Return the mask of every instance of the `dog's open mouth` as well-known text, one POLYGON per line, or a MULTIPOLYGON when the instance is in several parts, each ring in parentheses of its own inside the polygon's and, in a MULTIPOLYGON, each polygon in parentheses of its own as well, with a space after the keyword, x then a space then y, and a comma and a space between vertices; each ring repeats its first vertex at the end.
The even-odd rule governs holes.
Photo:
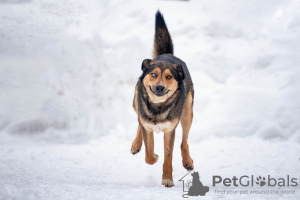
POLYGON ((166 91, 168 92, 159 93, 155 93, 152 89, 150 85, 149 87, 152 93, 159 97, 161 97, 167 94, 170 90, 166 91))

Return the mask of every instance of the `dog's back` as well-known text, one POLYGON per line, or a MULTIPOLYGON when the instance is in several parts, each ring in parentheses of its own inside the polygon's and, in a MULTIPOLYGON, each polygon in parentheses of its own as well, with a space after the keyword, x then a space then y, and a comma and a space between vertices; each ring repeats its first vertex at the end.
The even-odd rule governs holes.
POLYGON ((162 14, 161 14, 158 10, 156 14, 155 29, 154 45, 153 56, 153 60, 167 62, 165 63, 181 65, 183 69, 185 76, 183 83, 184 87, 183 88, 183 95, 186 96, 188 91, 193 89, 193 84, 187 67, 185 63, 180 59, 174 56, 174 49, 172 40, 165 22, 162 14))

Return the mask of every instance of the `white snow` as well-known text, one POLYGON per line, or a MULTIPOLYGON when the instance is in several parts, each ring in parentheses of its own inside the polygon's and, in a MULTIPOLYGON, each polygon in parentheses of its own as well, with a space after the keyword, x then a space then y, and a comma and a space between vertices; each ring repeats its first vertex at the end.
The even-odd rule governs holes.
MULTIPOLYGON (((163 159, 151 167, 144 162, 144 147, 136 157, 130 154, 131 143, 135 136, 138 122, 132 106, 135 84, 141 73, 141 62, 146 58, 151 58, 154 32, 154 15, 158 8, 163 13, 174 43, 175 55, 186 62, 192 76, 195 88, 194 119, 189 138, 189 144, 196 171, 200 173, 201 181, 211 189, 205 198, 210 199, 223 198, 240 199, 239 195, 218 195, 214 193, 211 181, 212 175, 233 176, 246 174, 284 176, 299 176, 300 162, 300 66, 300 2, 296 0, 269 0, 219 1, 213 0, 195 1, 131 1, 109 0, 98 1, 18 0, 10 1, 0 0, 0 199, 182 199, 182 185, 178 180, 187 173, 181 165, 180 147, 181 127, 177 127, 173 165, 173 175, 175 188, 167 189, 160 185, 163 159)), ((299 188, 295 195, 244 195, 245 199, 274 199, 278 198, 299 199, 300 193, 299 188)), ((155 134, 155 152, 163 157, 163 133, 155 134)))

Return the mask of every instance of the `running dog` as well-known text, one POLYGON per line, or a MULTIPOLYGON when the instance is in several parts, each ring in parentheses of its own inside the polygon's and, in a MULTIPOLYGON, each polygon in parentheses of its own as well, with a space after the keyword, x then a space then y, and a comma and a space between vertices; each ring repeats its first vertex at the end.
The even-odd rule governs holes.
POLYGON ((173 55, 173 45, 172 40, 161 12, 157 11, 156 15, 153 59, 145 59, 141 65, 142 73, 136 86, 133 104, 134 109, 138 116, 138 120, 139 124, 136 136, 132 144, 131 151, 132 155, 138 153, 141 149, 143 141, 145 145, 145 159, 146 163, 151 165, 157 162, 159 156, 154 153, 154 147, 153 130, 157 133, 163 131, 164 133, 164 159, 162 180, 162 184, 166 187, 170 187, 174 186, 172 174, 172 158, 175 135, 175 130, 179 122, 181 122, 183 135, 182 136, 181 150, 183 167, 189 170, 194 170, 193 161, 189 155, 188 137, 193 117, 193 104, 194 92, 192 80, 186 65, 183 61, 173 55))

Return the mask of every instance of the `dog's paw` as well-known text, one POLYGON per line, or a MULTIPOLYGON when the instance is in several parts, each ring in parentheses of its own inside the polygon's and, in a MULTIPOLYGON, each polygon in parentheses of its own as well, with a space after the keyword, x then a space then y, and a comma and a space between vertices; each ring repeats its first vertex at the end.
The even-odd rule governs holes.
POLYGON ((188 159, 185 159, 181 162, 183 162, 183 167, 189 171, 193 170, 194 168, 193 164, 193 160, 190 158, 186 158, 188 159))
POLYGON ((145 161, 147 162, 145 163, 152 165, 156 163, 158 161, 159 157, 157 154, 153 154, 153 156, 151 157, 146 157, 145 161))
POLYGON ((173 181, 169 179, 163 179, 161 184, 165 186, 166 187, 171 187, 175 186, 173 181))
POLYGON ((140 152, 141 150, 142 145, 142 141, 136 142, 138 141, 134 141, 132 144, 131 149, 131 153, 134 155, 140 152))

